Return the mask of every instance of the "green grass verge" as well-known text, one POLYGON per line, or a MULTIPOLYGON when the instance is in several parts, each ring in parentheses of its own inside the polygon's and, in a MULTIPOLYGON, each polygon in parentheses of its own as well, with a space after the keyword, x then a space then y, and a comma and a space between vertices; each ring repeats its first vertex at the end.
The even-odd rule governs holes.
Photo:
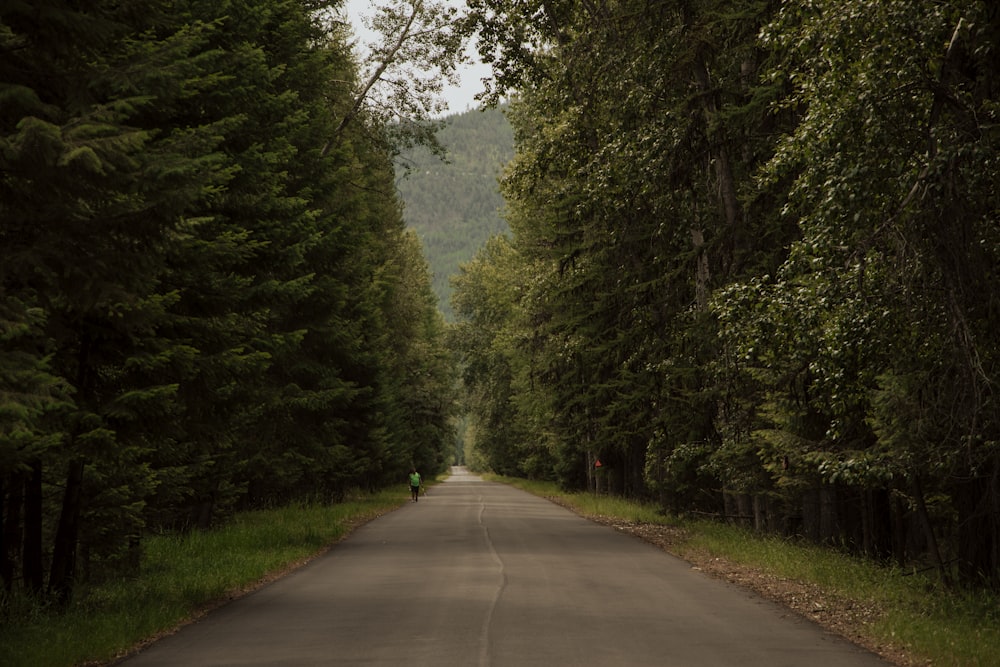
POLYGON ((398 489, 377 494, 360 496, 334 506, 304 505, 241 514, 221 529, 187 534, 151 537, 144 542, 144 557, 139 577, 81 588, 69 607, 56 615, 17 600, 11 601, 13 612, 0 630, 0 664, 52 667, 108 663, 145 639, 176 627, 205 609, 253 587, 275 573, 283 571, 319 553, 358 524, 401 505, 409 498, 398 489))
POLYGON ((915 664, 954 667, 1000 667, 1000 598, 992 593, 955 592, 944 590, 934 579, 884 566, 830 549, 779 538, 761 536, 740 528, 709 521, 684 521, 663 515, 654 507, 622 499, 583 493, 564 493, 554 484, 487 476, 543 497, 555 498, 585 517, 612 517, 638 522, 682 527, 687 540, 676 549, 681 557, 701 552, 783 578, 814 584, 829 592, 861 604, 876 604, 883 612, 880 620, 859 630, 876 643, 896 645, 905 649, 915 664))

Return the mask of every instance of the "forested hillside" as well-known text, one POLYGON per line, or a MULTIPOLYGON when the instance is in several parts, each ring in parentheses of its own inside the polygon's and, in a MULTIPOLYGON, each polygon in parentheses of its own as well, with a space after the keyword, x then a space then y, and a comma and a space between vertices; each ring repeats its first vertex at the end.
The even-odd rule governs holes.
POLYGON ((705 513, 854 550, 877 559, 935 567, 944 582, 1000 587, 1000 136, 1000 5, 974 0, 818 0, 807 3, 750 3, 733 0, 685 3, 470 0, 480 19, 483 55, 495 59, 499 95, 512 86, 521 92, 511 114, 517 155, 502 184, 512 237, 493 239, 464 270, 457 285, 455 344, 465 355, 465 381, 481 463, 503 473, 559 479, 566 486, 657 498, 669 511, 705 513))
POLYGON ((239 509, 298 501, 336 501, 351 490, 400 483, 411 464, 430 476, 442 469, 451 450, 454 375, 419 242, 404 226, 395 189, 388 129, 363 113, 345 27, 320 10, 328 4, 280 0, 235 0, 231 2, 61 2, 4 3, 0 12, 0 522, 0 604, 11 594, 66 601, 80 580, 121 577, 140 565, 145 534, 217 524, 239 509))
POLYGON ((432 285, 442 312, 448 320, 452 319, 450 278, 458 273, 459 265, 470 260, 491 236, 506 232, 508 227, 501 215, 502 202, 498 182, 502 168, 513 156, 513 139, 510 125, 502 111, 496 108, 470 111, 446 117, 438 137, 447 154, 444 161, 424 147, 403 154, 397 170, 397 183, 404 206, 404 220, 420 237, 433 277, 432 285))

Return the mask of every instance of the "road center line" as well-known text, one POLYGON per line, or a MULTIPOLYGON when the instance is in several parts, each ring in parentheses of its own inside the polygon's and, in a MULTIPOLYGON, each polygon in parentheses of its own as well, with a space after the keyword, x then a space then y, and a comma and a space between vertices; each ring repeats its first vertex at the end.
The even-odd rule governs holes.
POLYGON ((491 637, 490 631, 494 612, 506 586, 507 582, 504 565, 493 544, 488 528, 483 521, 483 517, 486 507, 485 499, 481 495, 479 499, 480 505, 478 516, 478 522, 483 531, 485 541, 493 559, 497 563, 500 581, 496 589, 483 623, 480 635, 479 667, 488 667, 491 663, 491 653, 490 649, 491 637))

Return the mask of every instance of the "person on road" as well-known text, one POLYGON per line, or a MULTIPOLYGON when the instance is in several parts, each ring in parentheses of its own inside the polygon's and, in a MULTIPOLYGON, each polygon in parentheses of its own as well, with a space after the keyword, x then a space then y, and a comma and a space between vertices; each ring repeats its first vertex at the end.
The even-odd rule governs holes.
POLYGON ((421 478, 419 473, 415 469, 411 469, 409 477, 411 496, 413 502, 417 502, 419 497, 421 478))

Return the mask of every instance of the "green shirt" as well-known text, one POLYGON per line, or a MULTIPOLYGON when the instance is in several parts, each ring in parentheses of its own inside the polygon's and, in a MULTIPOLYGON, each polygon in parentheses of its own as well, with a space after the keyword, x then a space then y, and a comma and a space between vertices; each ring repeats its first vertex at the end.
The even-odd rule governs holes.
POLYGON ((410 485, 415 487, 420 485, 421 478, 418 472, 412 472, 409 477, 410 481, 410 485))

